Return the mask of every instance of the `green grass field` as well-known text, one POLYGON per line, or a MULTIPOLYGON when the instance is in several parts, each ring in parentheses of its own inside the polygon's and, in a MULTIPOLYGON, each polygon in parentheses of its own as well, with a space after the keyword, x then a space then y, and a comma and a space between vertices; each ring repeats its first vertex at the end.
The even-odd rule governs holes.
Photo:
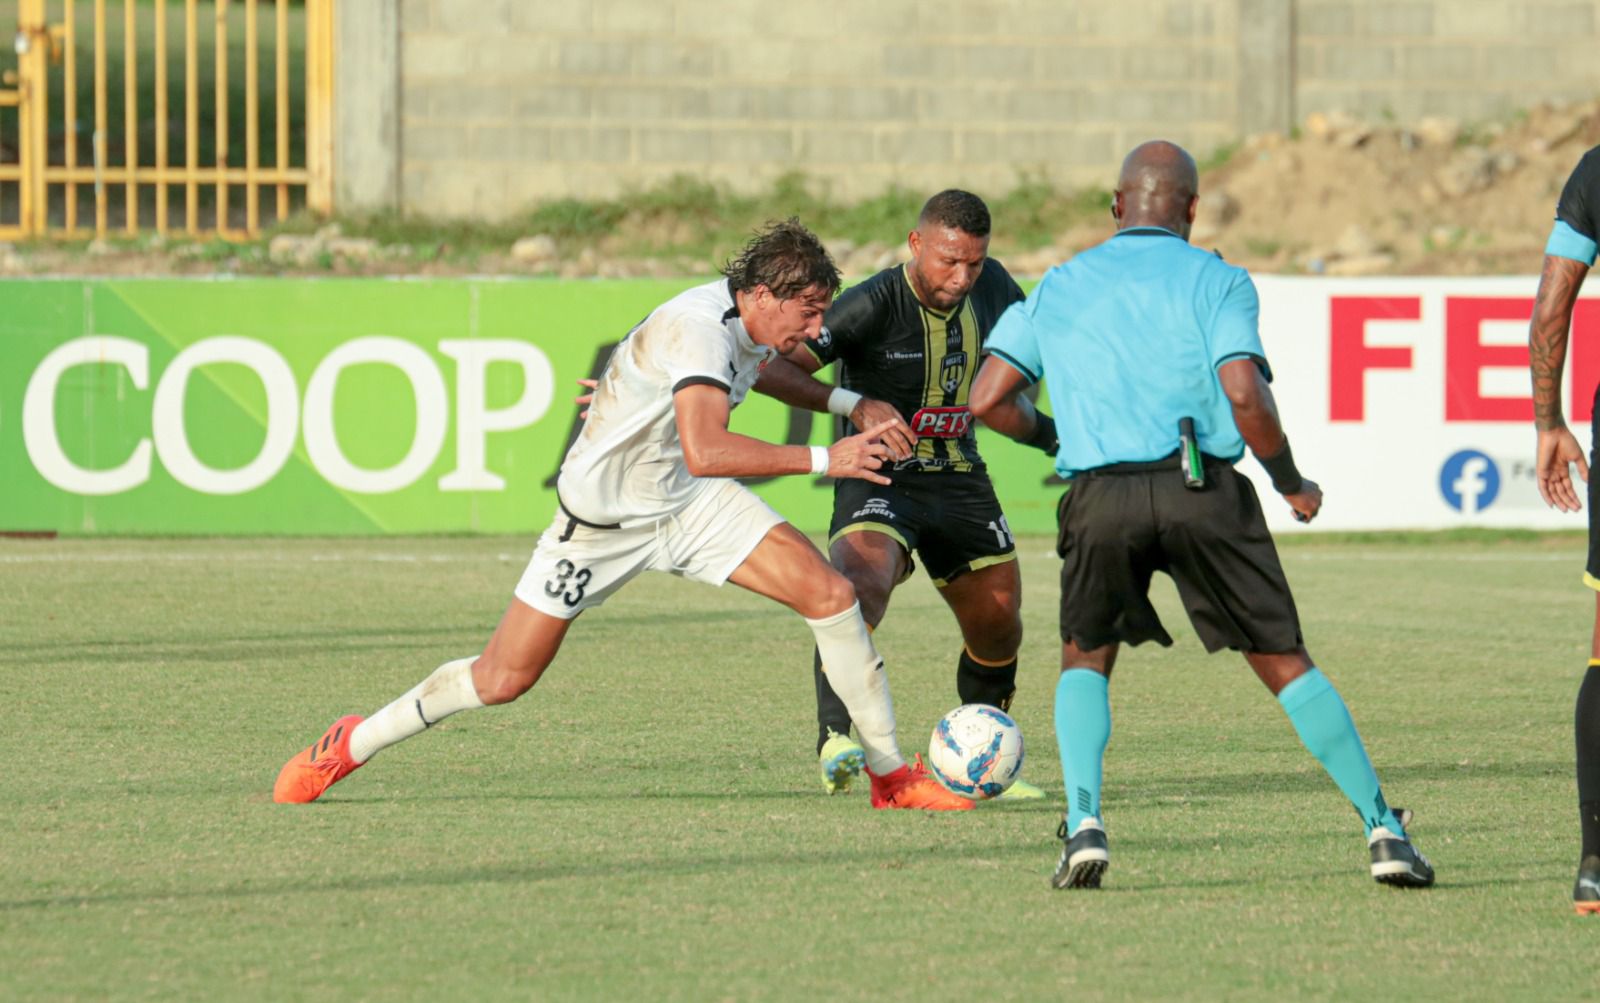
MULTIPOLYGON (((814 778, 810 639, 800 619, 749 595, 648 575, 580 623, 543 683, 512 707, 466 714, 387 752, 311 807, 274 806, 268 792, 279 765, 342 712, 370 712, 447 659, 475 652, 497 621, 532 539, 0 541, 0 999, 889 999, 1236 1000, 1240 999, 1596 999, 1596 922, 1575 918, 1568 901, 1577 853, 1571 717, 1594 605, 1579 583, 1583 547, 1569 536, 1505 542, 1300 543, 1283 550, 1314 654, 1348 699, 1393 801, 1417 811, 1413 834, 1439 869, 1436 889, 1406 893, 1371 882, 1359 822, 1238 657, 1204 657, 1164 580, 1159 594, 1178 647, 1127 651, 1116 673, 1105 801, 1113 864, 1100 893, 1050 891, 1061 785, 1051 723, 1057 563, 1039 537, 1022 541, 1028 636, 1015 712, 1030 745, 1024 774, 1053 793, 1051 804, 990 804, 958 817, 869 810, 864 792, 827 799, 814 778)), ((905 750, 922 749, 935 718, 954 704, 955 624, 921 573, 901 590, 877 639, 889 663, 905 750)))

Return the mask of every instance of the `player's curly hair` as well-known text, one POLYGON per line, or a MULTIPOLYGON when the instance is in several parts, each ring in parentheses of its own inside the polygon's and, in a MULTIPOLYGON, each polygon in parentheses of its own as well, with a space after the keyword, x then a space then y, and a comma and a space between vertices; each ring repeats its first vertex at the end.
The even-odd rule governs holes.
POLYGON ((825 288, 830 295, 837 292, 841 282, 838 269, 820 240, 794 216, 781 222, 772 222, 757 232, 740 253, 726 263, 721 270, 734 291, 748 292, 763 284, 780 300, 791 299, 815 287, 825 288))
POLYGON ((983 200, 975 194, 963 190, 949 189, 935 194, 925 203, 918 220, 919 227, 930 223, 940 226, 955 229, 976 237, 987 237, 991 231, 991 219, 989 211, 983 200))

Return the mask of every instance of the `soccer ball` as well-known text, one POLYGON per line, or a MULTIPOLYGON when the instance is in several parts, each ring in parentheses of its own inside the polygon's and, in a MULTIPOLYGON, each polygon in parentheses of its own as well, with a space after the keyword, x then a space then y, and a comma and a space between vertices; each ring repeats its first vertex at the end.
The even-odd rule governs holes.
POLYGON ((1007 714, 992 706, 968 703, 951 711, 938 722, 930 740, 929 762, 933 775, 950 791, 975 801, 986 800, 1000 795, 1014 782, 1020 772, 1024 755, 1022 734, 1016 724, 1007 714))

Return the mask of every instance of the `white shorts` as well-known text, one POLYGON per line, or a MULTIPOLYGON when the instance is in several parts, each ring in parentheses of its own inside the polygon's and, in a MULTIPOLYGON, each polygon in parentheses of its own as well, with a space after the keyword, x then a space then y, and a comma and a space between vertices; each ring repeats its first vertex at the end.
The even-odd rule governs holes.
POLYGON ((554 617, 568 620, 601 603, 643 570, 661 571, 720 587, 773 528, 786 520, 741 483, 731 479, 709 478, 698 484, 689 503, 677 513, 652 523, 626 528, 597 528, 581 524, 559 508, 551 526, 542 534, 514 594, 526 605, 554 617))

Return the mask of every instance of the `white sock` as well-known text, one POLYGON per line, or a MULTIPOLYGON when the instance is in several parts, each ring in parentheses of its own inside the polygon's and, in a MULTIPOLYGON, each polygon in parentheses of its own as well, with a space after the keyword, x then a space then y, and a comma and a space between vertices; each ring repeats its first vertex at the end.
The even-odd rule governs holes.
POLYGON ((464 658, 442 664, 417 686, 361 722, 352 733, 349 746, 351 757, 358 763, 363 763, 378 751, 421 732, 454 713, 485 706, 475 690, 471 668, 476 658, 464 658))
POLYGON ((872 642, 857 602, 847 610, 823 619, 805 619, 814 634, 828 681, 849 712, 864 750, 867 768, 880 777, 905 765, 897 745, 894 713, 883 663, 872 642))

